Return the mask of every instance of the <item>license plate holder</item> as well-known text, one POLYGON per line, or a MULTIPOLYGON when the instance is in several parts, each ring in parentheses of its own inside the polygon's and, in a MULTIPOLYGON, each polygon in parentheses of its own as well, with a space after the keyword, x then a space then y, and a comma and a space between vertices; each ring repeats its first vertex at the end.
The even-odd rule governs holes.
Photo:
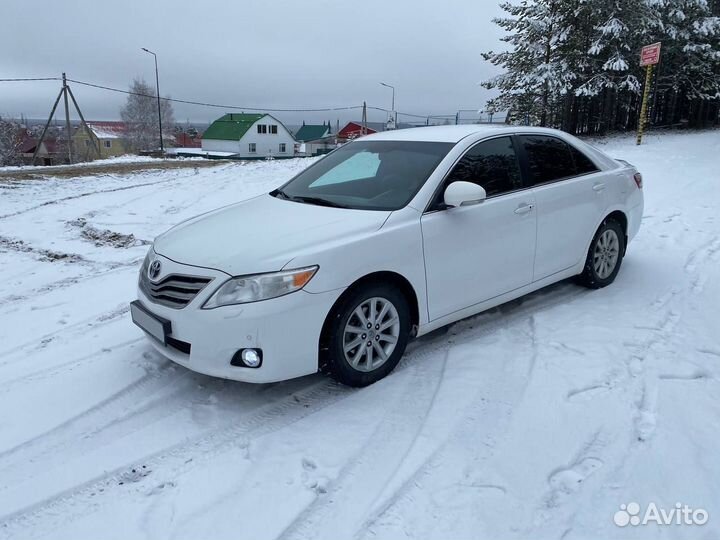
POLYGON ((148 310, 137 300, 130 303, 130 309, 132 321, 145 332, 163 344, 167 346, 167 337, 171 334, 172 328, 171 321, 154 314, 148 310))

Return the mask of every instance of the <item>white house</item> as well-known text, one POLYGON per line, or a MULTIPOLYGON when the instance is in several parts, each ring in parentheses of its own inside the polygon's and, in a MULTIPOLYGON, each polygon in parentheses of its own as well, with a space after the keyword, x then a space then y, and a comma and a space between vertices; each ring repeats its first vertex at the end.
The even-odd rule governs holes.
POLYGON ((246 159, 256 159, 293 157, 295 141, 292 135, 281 122, 272 116, 267 114, 228 113, 212 123, 202 136, 202 151, 207 152, 220 152, 229 156, 246 159))

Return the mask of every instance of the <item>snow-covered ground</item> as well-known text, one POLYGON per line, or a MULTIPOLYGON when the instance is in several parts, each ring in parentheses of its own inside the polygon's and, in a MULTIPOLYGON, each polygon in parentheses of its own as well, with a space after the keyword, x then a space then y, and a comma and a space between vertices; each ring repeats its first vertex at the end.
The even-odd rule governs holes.
POLYGON ((154 352, 128 318, 127 303, 134 298, 138 266, 152 237, 187 217, 271 189, 310 163, 306 160, 222 164, 215 167, 0 184, 0 538, 207 539, 495 539, 718 538, 720 532, 720 221, 720 132, 649 136, 639 148, 630 136, 602 143, 603 149, 638 166, 645 177, 646 216, 614 286, 591 292, 566 281, 451 327, 448 333, 414 341, 396 372, 365 390, 348 389, 318 375, 278 384, 257 386, 209 378, 175 366, 154 352), (672 511, 678 502, 710 513, 706 525, 616 527, 613 515, 631 501, 672 511))
MULTIPOLYGON (((71 165, 54 165, 53 167, 95 167, 108 164, 121 164, 138 163, 161 162, 163 159, 147 156, 142 156, 131 154, 125 154, 125 155, 85 162, 75 163, 71 165)), ((12 166, 0 167, 0 172, 5 171, 27 171, 36 170, 40 171, 47 170, 47 166, 41 165, 21 165, 19 166, 12 166)))

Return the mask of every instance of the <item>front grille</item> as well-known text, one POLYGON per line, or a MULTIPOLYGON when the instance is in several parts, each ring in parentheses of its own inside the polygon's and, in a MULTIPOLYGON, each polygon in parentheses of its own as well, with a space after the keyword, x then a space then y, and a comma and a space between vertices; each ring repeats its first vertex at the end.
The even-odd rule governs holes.
POLYGON ((140 282, 140 287, 144 294, 157 303, 171 308, 180 309, 184 307, 194 299, 197 295, 213 278, 175 274, 168 275, 157 283, 152 283, 149 279, 146 271, 141 271, 140 282))

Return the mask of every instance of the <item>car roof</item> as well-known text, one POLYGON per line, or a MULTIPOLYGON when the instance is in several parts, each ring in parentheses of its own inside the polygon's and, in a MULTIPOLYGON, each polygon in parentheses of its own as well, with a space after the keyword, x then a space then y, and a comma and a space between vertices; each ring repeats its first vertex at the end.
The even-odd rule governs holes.
POLYGON ((512 126, 501 124, 467 124, 463 125, 431 126, 386 131, 364 136, 363 140, 381 141, 385 140, 394 141, 412 141, 456 143, 468 136, 473 135, 488 136, 500 133, 532 133, 553 134, 557 135, 562 133, 552 129, 523 126, 512 126))

